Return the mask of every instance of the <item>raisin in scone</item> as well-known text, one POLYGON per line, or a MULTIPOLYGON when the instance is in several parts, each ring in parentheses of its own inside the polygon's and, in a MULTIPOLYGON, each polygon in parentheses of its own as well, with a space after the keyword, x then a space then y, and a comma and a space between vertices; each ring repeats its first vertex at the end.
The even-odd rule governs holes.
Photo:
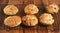
POLYGON ((42 14, 39 18, 39 22, 43 24, 44 25, 52 25, 54 22, 53 16, 52 15, 48 13, 46 13, 42 14))
POLYGON ((27 14, 34 14, 38 13, 39 10, 37 6, 33 4, 31 4, 27 5, 24 9, 24 12, 27 14))
POLYGON ((54 13, 58 13, 59 9, 58 5, 56 4, 51 4, 47 6, 46 7, 47 12, 54 14, 54 13))
POLYGON ((36 16, 32 15, 28 15, 24 16, 22 20, 23 20, 23 24, 27 26, 36 26, 34 25, 38 24, 38 20, 36 16))
POLYGON ((3 10, 6 15, 14 15, 18 12, 18 8, 14 5, 7 5, 3 10))
POLYGON ((21 17, 17 16, 10 16, 6 18, 5 17, 4 23, 6 26, 13 27, 17 26, 21 24, 21 17))

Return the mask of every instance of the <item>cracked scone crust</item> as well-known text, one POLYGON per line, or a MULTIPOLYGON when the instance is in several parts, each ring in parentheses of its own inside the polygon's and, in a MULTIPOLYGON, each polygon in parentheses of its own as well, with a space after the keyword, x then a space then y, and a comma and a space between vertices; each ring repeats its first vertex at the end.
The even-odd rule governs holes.
POLYGON ((7 17, 4 21, 4 24, 10 27, 14 27, 20 25, 21 23, 21 18, 18 16, 11 16, 7 17))
POLYGON ((27 15, 23 17, 23 24, 27 26, 36 26, 34 25, 38 24, 38 20, 36 16, 32 15, 27 15))
POLYGON ((36 5, 32 4, 27 5, 24 9, 24 12, 27 14, 34 14, 38 13, 39 10, 36 5))
POLYGON ((46 7, 47 11, 48 12, 53 14, 54 13, 58 13, 59 9, 58 5, 54 4, 51 4, 46 7))
POLYGON ((52 15, 48 13, 46 13, 42 14, 39 18, 40 23, 41 23, 45 25, 52 25, 54 22, 53 16, 52 15))
POLYGON ((18 8, 14 5, 7 5, 3 10, 6 15, 14 15, 18 12, 18 8))

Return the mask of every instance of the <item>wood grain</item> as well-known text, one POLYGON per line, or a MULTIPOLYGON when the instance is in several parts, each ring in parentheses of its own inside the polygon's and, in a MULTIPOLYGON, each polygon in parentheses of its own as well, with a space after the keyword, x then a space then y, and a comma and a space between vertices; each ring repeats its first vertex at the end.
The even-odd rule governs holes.
POLYGON ((39 23, 37 26, 33 27, 27 27, 22 24, 19 26, 12 28, 5 26, 3 22, 6 17, 9 17, 3 13, 3 10, 5 6, 9 4, 13 4, 18 7, 19 11, 16 15, 21 16, 21 17, 25 15, 24 11, 23 13, 24 10, 23 10, 26 5, 31 4, 35 4, 39 9, 39 11, 37 15, 36 14, 37 17, 43 13, 45 12, 44 6, 45 8, 45 6, 50 4, 53 3, 57 3, 55 4, 59 5, 60 8, 60 0, 0 0, 0 33, 60 33, 60 10, 59 13, 55 14, 53 14, 53 16, 55 20, 54 24, 50 26, 43 26, 43 25, 39 23))

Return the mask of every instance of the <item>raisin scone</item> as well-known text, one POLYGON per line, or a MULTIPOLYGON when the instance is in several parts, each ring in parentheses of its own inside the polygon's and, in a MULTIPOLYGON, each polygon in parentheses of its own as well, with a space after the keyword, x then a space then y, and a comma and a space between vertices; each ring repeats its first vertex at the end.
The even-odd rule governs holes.
POLYGON ((17 26, 21 24, 21 17, 17 16, 10 16, 6 18, 5 17, 4 23, 6 26, 13 27, 17 26))
POLYGON ((18 12, 18 8, 14 5, 7 5, 3 10, 6 15, 14 15, 18 12))
POLYGON ((38 24, 38 20, 36 16, 32 15, 27 15, 22 18, 23 22, 24 25, 29 26, 34 26, 38 24))
POLYGON ((56 4, 51 4, 47 6, 46 7, 47 12, 54 14, 54 13, 58 13, 59 9, 58 5, 56 4))
POLYGON ((43 24, 44 25, 52 25, 54 22, 53 16, 52 15, 48 13, 46 13, 42 14, 39 18, 39 22, 43 24))
POLYGON ((34 14, 38 13, 39 10, 37 6, 33 4, 31 4, 27 5, 24 9, 24 12, 27 14, 34 14))

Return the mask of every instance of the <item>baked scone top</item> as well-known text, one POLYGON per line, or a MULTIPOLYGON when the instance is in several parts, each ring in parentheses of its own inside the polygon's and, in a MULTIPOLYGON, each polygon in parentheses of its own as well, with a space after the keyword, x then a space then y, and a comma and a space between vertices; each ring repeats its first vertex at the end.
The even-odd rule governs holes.
POLYGON ((4 24, 10 27, 14 27, 20 25, 21 23, 21 17, 17 16, 11 16, 7 17, 4 21, 4 24))
POLYGON ((27 26, 36 26, 34 25, 38 24, 38 19, 33 15, 27 15, 23 17, 23 24, 27 26))
POLYGON ((47 25, 52 25, 54 22, 53 16, 52 15, 48 13, 43 13, 45 14, 42 14, 39 18, 40 23, 47 25))
POLYGON ((39 10, 36 5, 32 4, 27 5, 24 9, 24 12, 27 14, 34 14, 38 13, 39 10))
POLYGON ((18 8, 14 5, 7 5, 3 10, 6 15, 14 15, 18 12, 18 8))
POLYGON ((58 5, 56 4, 51 4, 47 6, 46 5, 47 12, 54 14, 54 13, 58 13, 59 9, 58 5))

